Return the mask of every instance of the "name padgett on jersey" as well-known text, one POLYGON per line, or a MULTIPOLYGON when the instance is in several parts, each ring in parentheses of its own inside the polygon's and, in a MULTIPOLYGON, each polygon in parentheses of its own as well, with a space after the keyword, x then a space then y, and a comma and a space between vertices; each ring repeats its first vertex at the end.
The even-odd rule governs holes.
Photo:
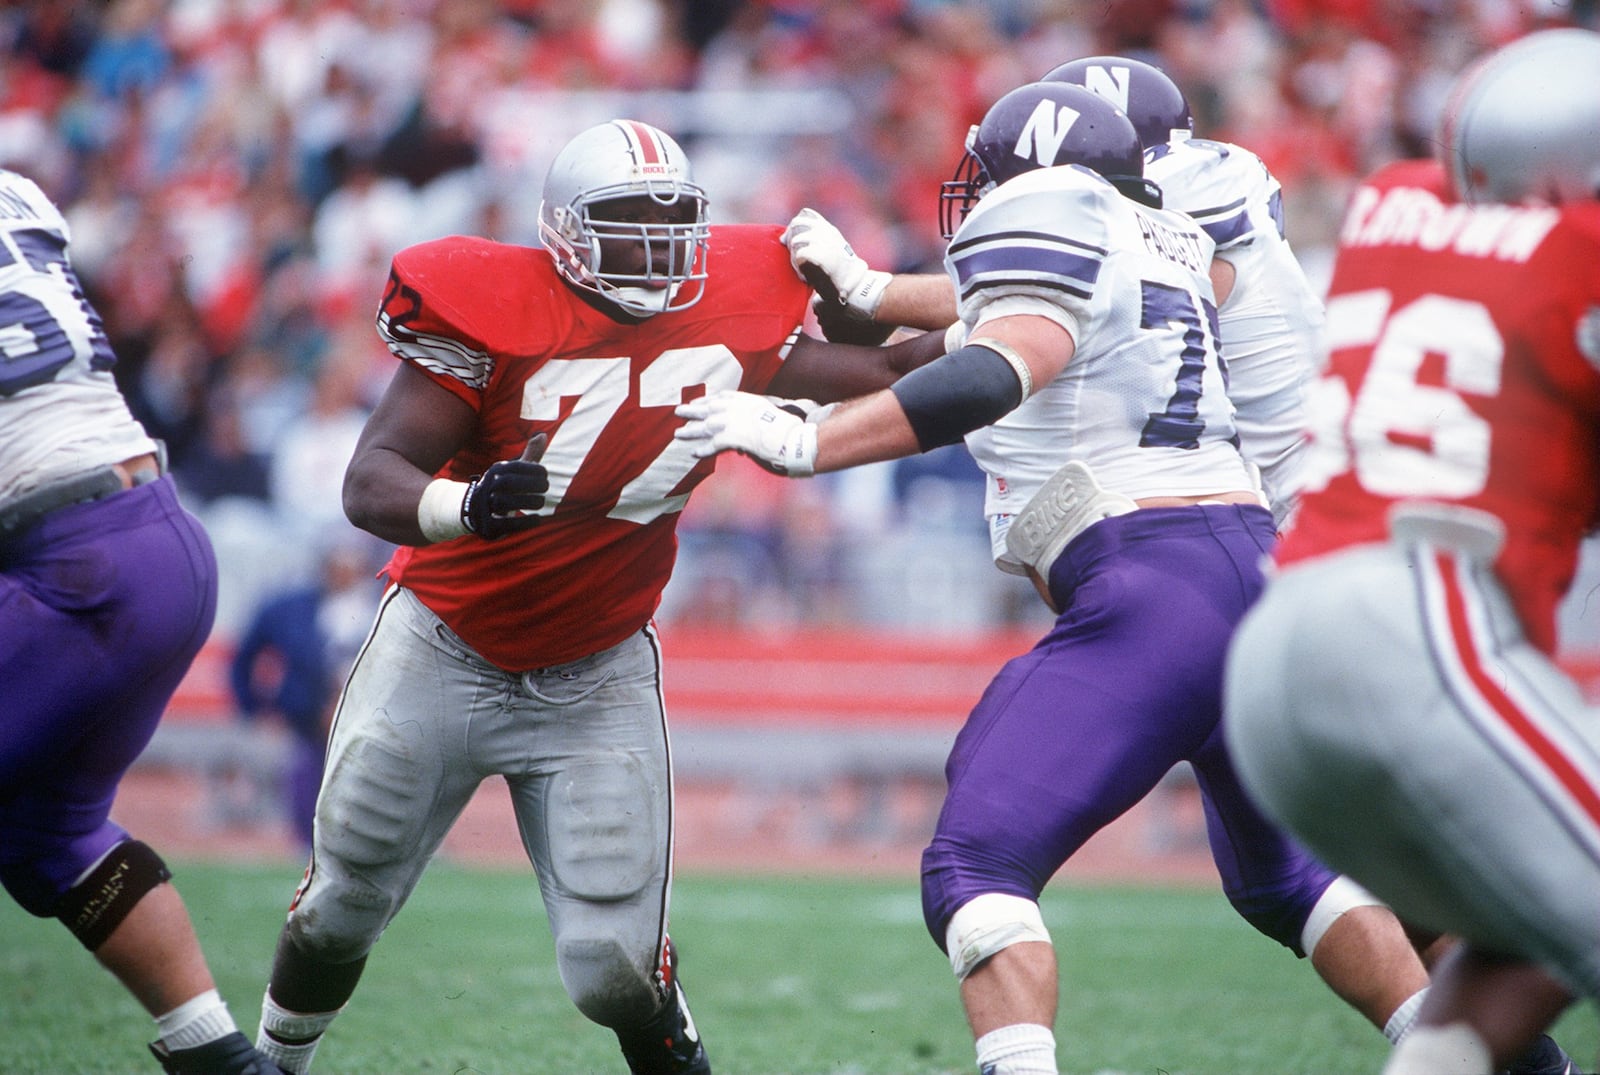
POLYGON ((1196 272, 1205 273, 1209 266, 1209 258, 1203 254, 1200 243, 1195 236, 1166 226, 1141 212, 1136 214, 1146 248, 1152 253, 1196 272))

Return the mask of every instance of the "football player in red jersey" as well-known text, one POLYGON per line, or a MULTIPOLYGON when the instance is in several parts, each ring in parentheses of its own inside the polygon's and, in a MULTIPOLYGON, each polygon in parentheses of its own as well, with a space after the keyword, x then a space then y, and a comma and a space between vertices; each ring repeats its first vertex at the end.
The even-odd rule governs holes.
POLYGON ((397 253, 378 316, 378 330, 401 363, 362 435, 345 477, 344 507, 355 524, 401 547, 386 568, 390 583, 335 714, 310 863, 279 940, 258 1037, 263 1052, 303 1075, 321 1036, 353 993, 367 956, 481 781, 503 775, 553 932, 561 981, 584 1015, 615 1032, 633 1075, 709 1072, 708 1060, 684 1004, 667 930, 673 847, 672 780, 654 613, 674 564, 678 512, 712 467, 674 437, 677 405, 727 387, 826 402, 880 387, 944 350, 938 333, 883 348, 833 345, 800 332, 811 290, 793 271, 777 226, 709 226, 706 199, 681 148, 658 128, 620 119, 582 131, 557 154, 546 179, 540 216, 544 250, 453 236, 397 253))
POLYGON ((1569 28, 1535 33, 1491 55, 1458 84, 1442 129, 1443 166, 1407 161, 1376 174, 1356 194, 1344 224, 1328 302, 1329 360, 1311 400, 1310 478, 1297 523, 1276 552, 1280 572, 1242 626, 1228 658, 1227 744, 1252 792, 1328 864, 1351 874, 1408 919, 1465 939, 1440 966, 1416 1028, 1393 1052, 1385 1075, 1498 1070, 1568 1005, 1570 995, 1600 997, 1600 724, 1555 660, 1557 607, 1574 578, 1580 542, 1600 523, 1600 35, 1569 28))

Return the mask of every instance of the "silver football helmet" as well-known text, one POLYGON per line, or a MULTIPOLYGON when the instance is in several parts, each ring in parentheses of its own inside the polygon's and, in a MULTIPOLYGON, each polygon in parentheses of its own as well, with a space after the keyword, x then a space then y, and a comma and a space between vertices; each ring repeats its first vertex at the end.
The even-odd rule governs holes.
POLYGON ((1490 54, 1457 83, 1441 124, 1442 156, 1457 195, 1465 202, 1558 204, 1600 198, 1600 34, 1580 29, 1555 29, 1533 33, 1490 54))
POLYGON ((639 121, 618 119, 586 129, 570 140, 556 156, 547 172, 539 214, 540 237, 553 256, 558 270, 572 286, 597 295, 638 318, 692 306, 703 295, 709 235, 708 200, 702 188, 691 181, 689 160, 679 145, 661 130, 639 121), (637 212, 621 213, 622 199, 675 211, 672 222, 633 219, 637 212))

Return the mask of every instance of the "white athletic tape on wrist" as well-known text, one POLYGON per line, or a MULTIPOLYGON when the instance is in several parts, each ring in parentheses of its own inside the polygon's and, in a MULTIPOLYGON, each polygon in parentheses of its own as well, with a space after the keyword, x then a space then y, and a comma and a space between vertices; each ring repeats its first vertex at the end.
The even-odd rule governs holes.
POLYGON ((814 474, 818 443, 818 424, 803 422, 786 437, 780 452, 780 458, 776 464, 787 477, 808 477, 814 474))
POLYGON ((869 269, 861 281, 844 297, 846 305, 870 317, 874 315, 882 302, 884 293, 892 277, 890 273, 882 271, 869 269))
POLYGON ((431 544, 462 537, 468 533, 461 516, 462 505, 470 483, 441 478, 434 480, 426 487, 418 505, 417 520, 422 533, 431 544))
POLYGON ((1342 915, 1348 911, 1365 906, 1386 906, 1383 902, 1348 877, 1340 876, 1333 881, 1314 905, 1302 930, 1301 937, 1301 949, 1307 956, 1311 955, 1326 933, 1342 915))
POLYGON ((1021 897, 999 893, 986 893, 968 902, 955 912, 947 926, 946 947, 956 979, 961 982, 981 963, 1012 944, 1029 941, 1052 942, 1037 903, 1021 897))

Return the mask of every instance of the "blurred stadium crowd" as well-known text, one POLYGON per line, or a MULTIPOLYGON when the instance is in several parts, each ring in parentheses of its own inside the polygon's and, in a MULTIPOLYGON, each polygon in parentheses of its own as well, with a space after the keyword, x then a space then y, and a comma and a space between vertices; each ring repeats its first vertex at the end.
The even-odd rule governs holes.
MULTIPOLYGON (((311 574, 322 551, 352 538, 339 505, 339 483, 357 433, 393 368, 372 326, 390 255, 406 244, 460 231, 531 244, 547 159, 577 130, 621 114, 647 120, 678 136, 711 196, 714 220, 782 223, 806 204, 832 218, 874 266, 904 270, 938 265, 937 191, 956 165, 965 131, 1000 94, 1077 55, 1120 52, 1159 62, 1189 93, 1200 133, 1252 147, 1284 182, 1289 236, 1314 279, 1320 279, 1347 192, 1359 176, 1394 156, 1426 154, 1447 83, 1478 54, 1541 25, 1597 25, 1592 0, 388 0, 14 0, 0 5, 0 163, 33 176, 63 207, 73 229, 77 265, 121 357, 117 374, 138 416, 165 442, 188 503, 210 527, 224 571, 218 633, 230 635, 263 591, 311 574)), ((978 474, 959 446, 910 460, 789 485, 735 459, 692 500, 682 528, 683 558, 661 617, 727 624, 863 623, 959 633, 1047 615, 1028 589, 989 567, 978 474)))

